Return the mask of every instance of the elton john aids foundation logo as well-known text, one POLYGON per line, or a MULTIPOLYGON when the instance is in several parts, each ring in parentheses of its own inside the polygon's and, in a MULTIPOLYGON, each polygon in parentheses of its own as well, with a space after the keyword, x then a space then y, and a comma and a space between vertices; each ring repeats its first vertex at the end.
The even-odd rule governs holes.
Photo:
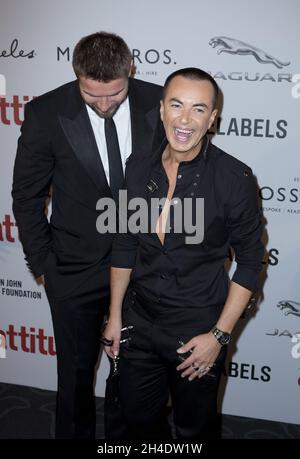
POLYGON ((244 42, 230 37, 220 36, 216 36, 209 41, 209 45, 215 48, 220 47, 217 51, 218 55, 222 53, 234 54, 239 55, 252 55, 259 63, 264 64, 272 64, 278 68, 281 69, 291 64, 288 62, 284 62, 278 59, 266 52, 262 50, 244 42))

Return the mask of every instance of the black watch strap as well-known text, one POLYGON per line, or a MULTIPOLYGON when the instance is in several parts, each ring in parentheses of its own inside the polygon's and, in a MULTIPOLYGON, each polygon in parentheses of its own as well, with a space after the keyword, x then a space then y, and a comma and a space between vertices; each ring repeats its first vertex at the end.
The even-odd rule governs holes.
POLYGON ((223 346, 229 344, 231 337, 230 333, 225 332, 221 330, 215 326, 216 327, 213 327, 211 331, 214 336, 219 343, 223 346))

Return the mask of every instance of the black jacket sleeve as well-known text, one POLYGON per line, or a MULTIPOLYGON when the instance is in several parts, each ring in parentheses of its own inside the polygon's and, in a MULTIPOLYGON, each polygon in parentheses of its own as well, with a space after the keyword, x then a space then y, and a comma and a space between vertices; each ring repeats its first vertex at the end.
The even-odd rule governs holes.
POLYGON ((12 197, 13 197, 13 210, 19 230, 20 238, 29 267, 36 277, 42 275, 44 271, 44 262, 50 249, 52 241, 50 229, 45 211, 46 201, 49 195, 54 166, 54 156, 52 155, 50 141, 45 131, 40 125, 40 121, 35 112, 33 105, 30 103, 25 106, 25 119, 21 128, 21 135, 19 139, 16 158, 14 167, 12 197))

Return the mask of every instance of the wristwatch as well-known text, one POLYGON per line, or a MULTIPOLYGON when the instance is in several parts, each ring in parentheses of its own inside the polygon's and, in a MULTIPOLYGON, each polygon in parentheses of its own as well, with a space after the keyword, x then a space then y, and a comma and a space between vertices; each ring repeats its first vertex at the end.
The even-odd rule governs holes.
POLYGON ((214 327, 211 331, 214 336, 217 340, 222 346, 228 345, 231 339, 231 335, 229 333, 221 331, 221 330, 216 327, 214 327))

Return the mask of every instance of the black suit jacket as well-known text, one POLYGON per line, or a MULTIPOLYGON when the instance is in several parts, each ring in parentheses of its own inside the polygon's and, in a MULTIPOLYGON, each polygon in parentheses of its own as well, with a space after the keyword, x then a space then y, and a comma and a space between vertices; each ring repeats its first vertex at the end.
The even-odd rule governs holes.
MULTIPOLYGON (((28 264, 36 277, 44 273, 48 295, 59 298, 69 295, 88 278, 94 275, 103 291, 103 295, 107 295, 111 247, 113 234, 99 234, 96 229, 96 221, 99 213, 96 209, 96 204, 99 199, 111 195, 85 104, 80 94, 77 79, 35 99, 26 105, 24 122, 22 126, 14 169, 13 190, 13 209, 28 264), (51 189, 52 199, 52 214, 49 224, 45 212, 45 202, 51 189)), ((136 155, 149 153, 159 145, 163 137, 163 130, 159 117, 159 101, 161 97, 161 87, 147 82, 130 79, 129 88, 129 99, 132 128, 132 152, 136 155)))

